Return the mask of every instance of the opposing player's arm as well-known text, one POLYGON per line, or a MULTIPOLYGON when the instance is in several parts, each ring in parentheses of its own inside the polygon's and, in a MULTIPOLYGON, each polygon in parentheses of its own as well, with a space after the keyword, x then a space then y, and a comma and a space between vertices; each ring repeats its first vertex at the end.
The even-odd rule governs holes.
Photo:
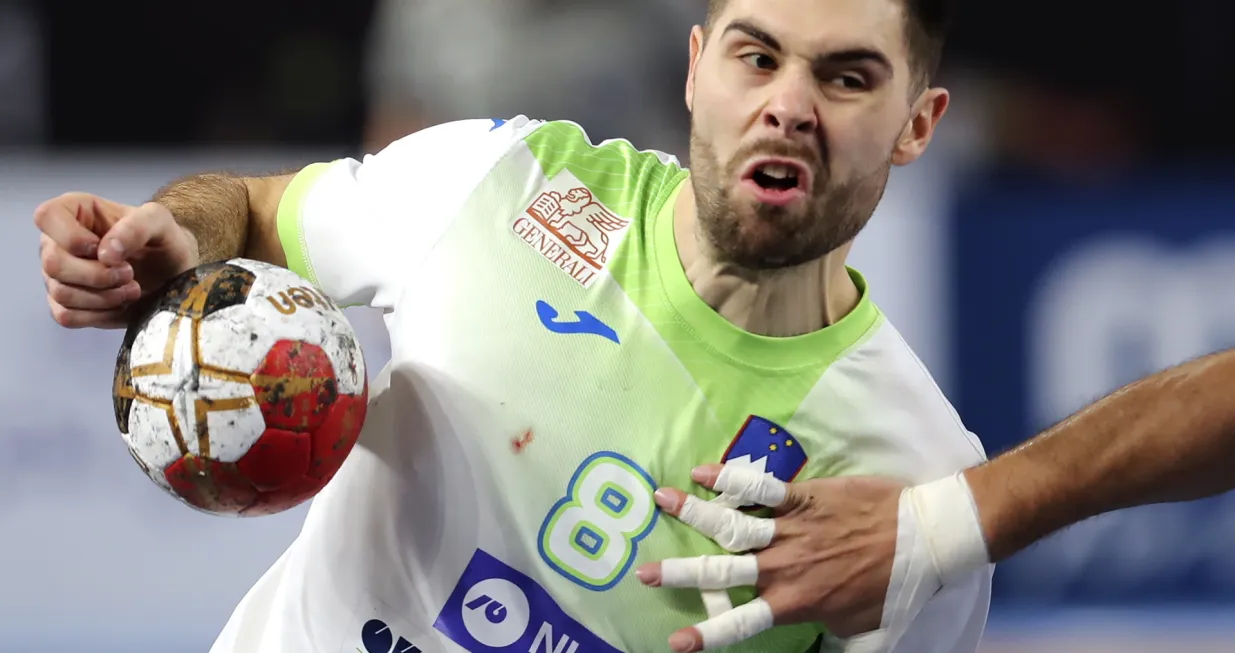
POLYGON ((965 473, 978 510, 990 558, 994 561, 1002 560, 1059 529, 1101 513, 1141 505, 1199 499, 1235 489, 1235 350, 1228 350, 1180 365, 1133 383, 1100 400, 1017 449, 965 473))
MULTIPOLYGON (((826 624, 834 634, 862 633, 849 641, 846 651, 887 653, 903 640, 912 649, 916 640, 904 639, 940 589, 967 582, 978 582, 978 603, 985 603, 988 567, 1060 529, 1101 513, 1142 505, 1199 499, 1235 489, 1235 353, 1235 348, 1170 368, 1114 392, 1022 446, 991 461, 956 474, 908 488, 893 480, 867 477, 815 479, 790 486, 799 494, 810 491, 811 500, 783 501, 794 509, 777 518, 771 545, 756 555, 752 575, 761 585, 761 621, 747 616, 759 606, 723 614, 708 626, 717 644, 728 644, 773 623, 794 623, 806 618, 826 624), (784 565, 769 553, 797 539, 810 543, 810 555, 788 555, 798 566, 784 565), (810 599, 771 605, 795 594, 810 599)), ((664 563, 646 565, 637 572, 645 584, 666 586, 729 587, 714 580, 751 563, 739 556, 666 581, 664 563)), ((673 650, 700 651, 710 636, 701 629, 687 629, 673 650)), ((955 648, 975 646, 983 624, 976 619, 959 634, 955 648)), ((680 505, 661 507, 680 518, 680 505)), ((727 491, 718 478, 708 487, 727 491)))
POLYGON ((201 263, 208 263, 242 256, 286 267, 287 262, 278 233, 277 220, 279 204, 296 173, 246 177, 211 173, 192 176, 169 184, 157 192, 153 200, 167 207, 178 223, 195 238, 201 263))

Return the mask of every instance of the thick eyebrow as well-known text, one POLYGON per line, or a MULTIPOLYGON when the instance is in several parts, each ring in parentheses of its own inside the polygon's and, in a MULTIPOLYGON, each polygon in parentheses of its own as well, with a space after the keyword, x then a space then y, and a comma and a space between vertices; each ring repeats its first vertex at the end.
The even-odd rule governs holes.
MULTIPOLYGON (((874 48, 856 47, 818 55, 812 59, 812 70, 823 71, 831 67, 864 63, 868 63, 881 67, 889 76, 894 70, 892 63, 884 53, 874 48)), ((730 32, 739 32, 761 43, 773 52, 780 53, 784 51, 780 41, 765 30, 747 20, 737 19, 728 24, 722 33, 722 37, 730 32)))
POLYGON ((738 19, 729 23, 722 33, 722 37, 733 31, 742 33, 753 39, 762 43, 771 50, 779 53, 784 51, 779 41, 766 31, 745 20, 738 19))
POLYGON ((812 70, 821 71, 834 67, 866 63, 871 64, 883 69, 886 74, 891 75, 894 70, 891 62, 885 54, 875 49, 858 47, 837 51, 815 57, 812 63, 812 70))

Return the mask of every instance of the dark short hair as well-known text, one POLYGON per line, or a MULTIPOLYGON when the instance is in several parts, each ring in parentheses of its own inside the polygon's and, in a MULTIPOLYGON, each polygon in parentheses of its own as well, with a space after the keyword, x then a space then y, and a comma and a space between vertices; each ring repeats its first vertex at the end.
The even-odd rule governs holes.
MULTIPOLYGON (((931 83, 937 74, 940 64, 947 33, 951 22, 953 9, 953 0, 898 0, 904 4, 906 23, 906 43, 911 66, 920 83, 925 87, 931 83)), ((710 34, 715 18, 722 13, 729 0, 709 0, 705 31, 710 34)))

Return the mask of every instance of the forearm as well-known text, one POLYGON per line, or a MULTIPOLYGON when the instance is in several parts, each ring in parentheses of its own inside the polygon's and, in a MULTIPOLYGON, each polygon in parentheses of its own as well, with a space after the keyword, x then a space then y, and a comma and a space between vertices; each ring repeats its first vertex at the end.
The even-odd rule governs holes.
POLYGON ((281 265, 286 262, 277 234, 277 205, 291 176, 261 177, 238 177, 215 173, 209 173, 188 177, 172 183, 159 190, 152 200, 167 207, 180 225, 193 236, 197 243, 200 262, 205 263, 220 261, 242 256, 281 265))
POLYGON ((247 238, 250 215, 248 190, 242 179, 218 174, 201 174, 182 179, 165 186, 156 193, 153 200, 167 207, 180 225, 196 238, 200 262, 207 263, 234 258, 243 254, 247 238))
POLYGON ((987 464, 967 471, 966 477, 973 492, 991 560, 1001 560, 1061 528, 1101 513, 1139 505, 1197 499, 1235 489, 1235 349, 1180 365, 1134 383, 1101 400, 1023 445, 987 464))

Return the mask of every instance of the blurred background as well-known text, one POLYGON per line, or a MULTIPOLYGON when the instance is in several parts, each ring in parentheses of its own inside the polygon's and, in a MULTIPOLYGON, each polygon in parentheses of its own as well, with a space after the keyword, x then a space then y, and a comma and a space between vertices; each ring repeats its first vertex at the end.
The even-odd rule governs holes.
MULTIPOLYGON (((618 137, 685 157, 688 118, 682 104, 688 27, 702 18, 703 0, 213 0, 206 2, 0 0, 0 264, 7 275, 0 430, 0 652, 71 651, 142 653, 206 650, 239 598, 296 534, 305 509, 261 520, 225 520, 191 512, 164 495, 134 467, 114 427, 109 390, 119 333, 62 331, 47 316, 31 214, 38 202, 70 189, 138 204, 177 175, 209 169, 268 171, 375 150, 424 125, 461 118, 526 116, 579 121, 597 139, 618 137)), ((1235 341, 1235 130, 1227 128, 1235 87, 1235 4, 1225 0, 1181 0, 1136 11, 1115 0, 1041 0, 1033 3, 965 3, 951 38, 941 83, 953 91, 952 107, 925 161, 895 172, 883 205, 853 255, 876 295, 993 456, 1123 382, 1235 341)), ((1234 497, 1127 511, 1086 522, 1000 566, 986 650, 991 653, 1235 651, 1235 501, 1234 497)), ((374 314, 352 311, 374 371, 389 355, 382 325, 374 314)))

